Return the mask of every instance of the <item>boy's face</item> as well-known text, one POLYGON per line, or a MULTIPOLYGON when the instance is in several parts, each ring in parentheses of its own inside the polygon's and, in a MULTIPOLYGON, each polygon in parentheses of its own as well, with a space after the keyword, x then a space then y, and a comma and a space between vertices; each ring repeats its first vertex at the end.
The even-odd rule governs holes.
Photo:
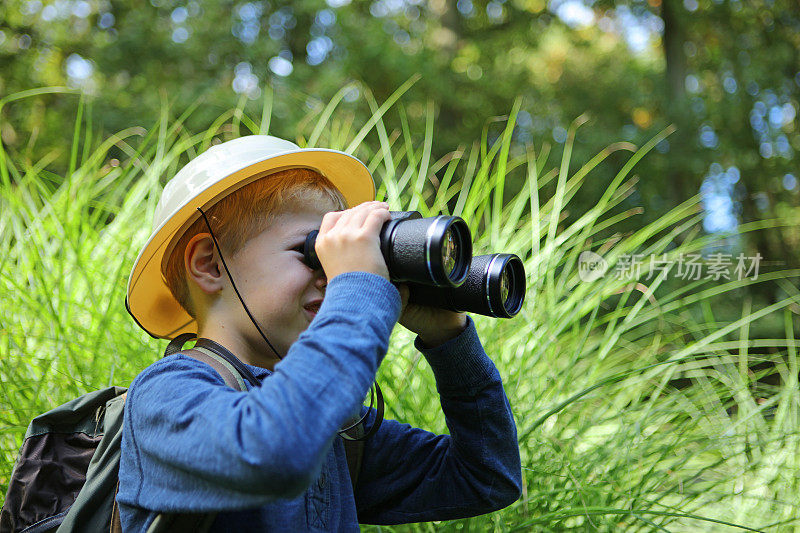
MULTIPOLYGON (((304 307, 313 301, 323 299, 327 282, 322 269, 313 270, 304 263, 302 249, 307 233, 320 227, 324 214, 337 209, 333 202, 320 196, 314 201, 296 202, 297 205, 276 216, 268 228, 248 241, 228 262, 236 287, 264 333, 281 357, 285 357, 289 348, 309 325, 315 314, 304 307)), ((236 336, 231 348, 245 351, 240 354, 252 364, 272 368, 277 359, 251 322, 232 289, 223 292, 227 314, 233 319, 232 330, 226 333, 236 336)))

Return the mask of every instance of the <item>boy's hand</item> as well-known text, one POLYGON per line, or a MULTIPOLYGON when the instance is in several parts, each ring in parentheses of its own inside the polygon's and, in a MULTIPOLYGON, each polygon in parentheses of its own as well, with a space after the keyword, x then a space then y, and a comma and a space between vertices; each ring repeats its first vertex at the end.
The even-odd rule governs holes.
MULTIPOLYGON (((390 281, 388 269, 380 249, 379 235, 383 224, 392 219, 387 203, 374 201, 363 203, 348 210, 329 212, 324 215, 316 242, 315 249, 326 276, 330 280, 340 273, 359 271, 375 273, 390 281)), ((409 291, 407 285, 401 283, 398 287, 401 297, 402 309, 399 321, 401 325, 418 334, 423 344, 429 347, 435 347, 458 335, 467 327, 466 313, 458 313, 442 309, 408 303, 409 291)))
POLYGON ((383 224, 391 219, 388 203, 374 201, 362 203, 348 210, 328 212, 323 217, 320 229, 316 239, 315 249, 328 281, 340 273, 359 271, 377 274, 389 280, 388 268, 380 250, 379 234, 383 224))
POLYGON ((467 323, 466 314, 438 308, 408 303, 410 288, 405 284, 399 284, 398 288, 401 297, 402 307, 399 323, 411 331, 418 334, 423 344, 428 348, 436 347, 457 336, 466 329, 467 323))

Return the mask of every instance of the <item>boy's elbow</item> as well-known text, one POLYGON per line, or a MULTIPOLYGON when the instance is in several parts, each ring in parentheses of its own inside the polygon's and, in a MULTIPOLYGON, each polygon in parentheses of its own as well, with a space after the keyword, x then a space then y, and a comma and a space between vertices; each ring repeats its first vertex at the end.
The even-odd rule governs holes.
POLYGON ((499 474, 495 482, 495 494, 493 501, 494 511, 502 509, 511 505, 520 499, 522 492, 522 477, 521 466, 518 462, 517 464, 505 471, 499 474))
POLYGON ((493 499, 492 506, 494 507, 493 511, 498 511, 507 507, 518 500, 519 500, 522 495, 522 476, 520 472, 520 475, 508 478, 504 478, 501 483, 498 483, 497 490, 493 499))
POLYGON ((522 494, 522 488, 521 475, 520 478, 513 480, 513 483, 505 483, 503 490, 499 491, 497 500, 496 501, 497 508, 494 510, 499 510, 507 507, 519 500, 522 494))

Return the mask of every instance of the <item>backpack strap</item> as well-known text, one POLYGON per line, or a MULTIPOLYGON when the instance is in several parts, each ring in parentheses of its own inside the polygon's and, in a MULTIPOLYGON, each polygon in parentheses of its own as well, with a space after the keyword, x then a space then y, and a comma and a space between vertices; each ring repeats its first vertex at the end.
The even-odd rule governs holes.
POLYGON ((164 357, 179 353, 186 355, 209 365, 217 371, 229 387, 239 391, 248 391, 245 381, 246 378, 253 386, 257 386, 259 382, 247 368, 231 354, 219 353, 204 344, 207 340, 199 338, 194 348, 184 350, 183 345, 197 336, 191 333, 184 333, 171 340, 165 350, 164 357))
POLYGON ((117 480, 115 492, 113 501, 112 510, 111 520, 110 525, 110 533, 123 533, 120 519, 119 510, 117 502, 117 496, 119 489, 119 480, 117 480))
POLYGON ((243 379, 234 366, 230 364, 227 360, 221 357, 217 354, 205 348, 196 346, 195 348, 184 350, 180 352, 193 358, 203 362, 213 367, 220 375, 228 386, 239 391, 246 391, 248 390, 243 379))
POLYGON ((196 335, 192 333, 184 333, 179 335, 170 341, 167 346, 163 357, 166 357, 182 350, 184 344, 192 339, 196 338, 196 335))

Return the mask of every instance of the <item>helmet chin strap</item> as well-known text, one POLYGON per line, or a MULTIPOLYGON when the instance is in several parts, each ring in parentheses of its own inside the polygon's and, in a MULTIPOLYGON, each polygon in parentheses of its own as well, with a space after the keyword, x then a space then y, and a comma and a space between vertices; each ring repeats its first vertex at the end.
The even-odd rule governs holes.
POLYGON ((219 245, 211 227, 208 218, 201 208, 196 208, 202 216, 208 228, 227 275, 235 292, 248 316, 262 337, 279 359, 282 360, 283 358, 277 351, 269 341, 266 336, 249 310, 239 292, 235 284, 225 261, 219 245))

